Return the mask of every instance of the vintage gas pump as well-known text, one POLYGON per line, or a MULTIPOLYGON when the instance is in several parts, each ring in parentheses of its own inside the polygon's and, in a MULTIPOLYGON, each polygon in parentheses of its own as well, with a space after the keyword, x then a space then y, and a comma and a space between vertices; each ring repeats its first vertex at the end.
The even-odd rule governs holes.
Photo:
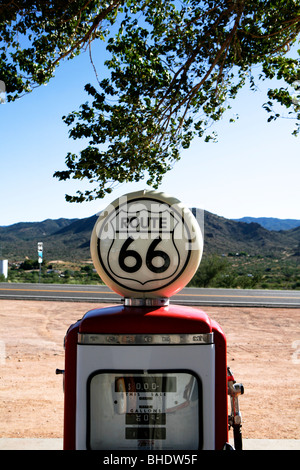
POLYGON ((228 440, 228 386, 225 336, 219 325, 200 309, 170 304, 169 299, 187 284, 198 268, 203 251, 203 237, 198 223, 190 211, 176 199, 155 191, 141 191, 125 195, 111 204, 100 215, 91 236, 91 253, 95 268, 103 281, 124 299, 123 304, 89 311, 76 323, 69 328, 65 337, 65 361, 64 384, 65 401, 64 426, 64 449, 131 450, 174 450, 223 449, 228 440))

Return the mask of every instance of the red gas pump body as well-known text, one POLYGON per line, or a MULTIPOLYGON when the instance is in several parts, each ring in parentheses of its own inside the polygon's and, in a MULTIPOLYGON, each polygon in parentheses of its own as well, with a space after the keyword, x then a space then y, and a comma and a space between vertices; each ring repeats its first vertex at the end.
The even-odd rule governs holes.
POLYGON ((86 448, 119 448, 182 449, 212 449, 221 450, 228 441, 228 394, 227 383, 226 338, 220 326, 199 308, 169 304, 169 299, 189 283, 198 268, 203 250, 203 235, 198 222, 191 212, 176 199, 161 193, 146 190, 127 195, 115 201, 100 214, 91 236, 91 254, 94 265, 101 279, 124 299, 124 304, 89 311, 76 323, 69 328, 65 338, 65 378, 64 449, 72 450, 86 448), (128 406, 132 388, 126 384, 132 379, 140 388, 135 388, 136 407, 128 406), (158 388, 159 393, 151 395, 150 385, 158 388), (156 410, 143 415, 144 408, 156 410), (115 342, 118 334, 122 340, 122 345, 115 342), (119 389, 118 379, 125 383, 119 389))
POLYGON ((83 318, 69 328, 65 337, 65 367, 64 390, 65 397, 64 416, 64 450, 76 450, 76 408, 77 354, 78 334, 86 333, 90 334, 123 335, 145 334, 149 333, 154 334, 158 333, 163 334, 192 334, 213 333, 215 349, 215 449, 220 451, 228 440, 228 412, 227 379, 226 338, 220 326, 203 311, 197 308, 174 305, 170 305, 159 307, 138 307, 120 305, 99 309, 95 309, 86 313, 83 318))

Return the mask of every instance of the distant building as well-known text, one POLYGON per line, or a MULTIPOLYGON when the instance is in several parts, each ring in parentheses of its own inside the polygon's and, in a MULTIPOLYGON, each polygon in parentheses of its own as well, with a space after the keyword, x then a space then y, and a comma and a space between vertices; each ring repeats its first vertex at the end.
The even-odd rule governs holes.
POLYGON ((4 275, 5 278, 7 278, 8 274, 8 260, 0 260, 0 275, 4 275))

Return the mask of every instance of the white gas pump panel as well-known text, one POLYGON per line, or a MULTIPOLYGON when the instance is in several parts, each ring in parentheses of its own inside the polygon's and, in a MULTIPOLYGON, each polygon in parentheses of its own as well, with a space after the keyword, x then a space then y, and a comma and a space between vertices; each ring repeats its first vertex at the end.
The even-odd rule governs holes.
MULTIPOLYGON (((98 344, 93 334, 93 344, 89 343, 88 335, 81 335, 77 351, 77 424, 76 448, 81 449, 104 450, 116 449, 129 450, 214 449, 214 443, 214 368, 215 352, 211 334, 203 334, 201 344, 194 344, 192 338, 187 338, 179 345, 161 345, 157 334, 155 339, 156 343, 150 346, 128 345, 110 345, 108 354, 108 345, 98 344)), ((101 334, 98 343, 102 342, 101 334)))

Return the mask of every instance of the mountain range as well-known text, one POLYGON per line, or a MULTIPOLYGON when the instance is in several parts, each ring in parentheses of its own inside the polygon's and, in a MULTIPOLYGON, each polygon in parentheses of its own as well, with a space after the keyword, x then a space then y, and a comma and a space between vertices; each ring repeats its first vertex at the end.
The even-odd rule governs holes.
POLYGON ((253 222, 257 223, 267 229, 270 230, 280 231, 281 230, 288 230, 300 226, 300 220, 296 219, 282 219, 267 217, 253 218, 255 217, 242 217, 244 218, 236 219, 232 219, 236 221, 249 223, 253 222))
MULTIPOLYGON (((37 259, 37 242, 43 242, 44 246, 43 252, 45 260, 87 261, 91 258, 89 249, 91 232, 97 219, 96 215, 82 219, 47 219, 41 222, 22 222, 7 226, 0 227, 0 259, 6 259, 10 261, 22 261, 27 257, 31 259, 37 259)), ((253 255, 292 256, 300 256, 300 223, 295 227, 288 230, 268 230, 258 223, 251 221, 240 221, 227 219, 209 212, 204 211, 204 255, 211 254, 224 254, 242 252, 253 255)))

